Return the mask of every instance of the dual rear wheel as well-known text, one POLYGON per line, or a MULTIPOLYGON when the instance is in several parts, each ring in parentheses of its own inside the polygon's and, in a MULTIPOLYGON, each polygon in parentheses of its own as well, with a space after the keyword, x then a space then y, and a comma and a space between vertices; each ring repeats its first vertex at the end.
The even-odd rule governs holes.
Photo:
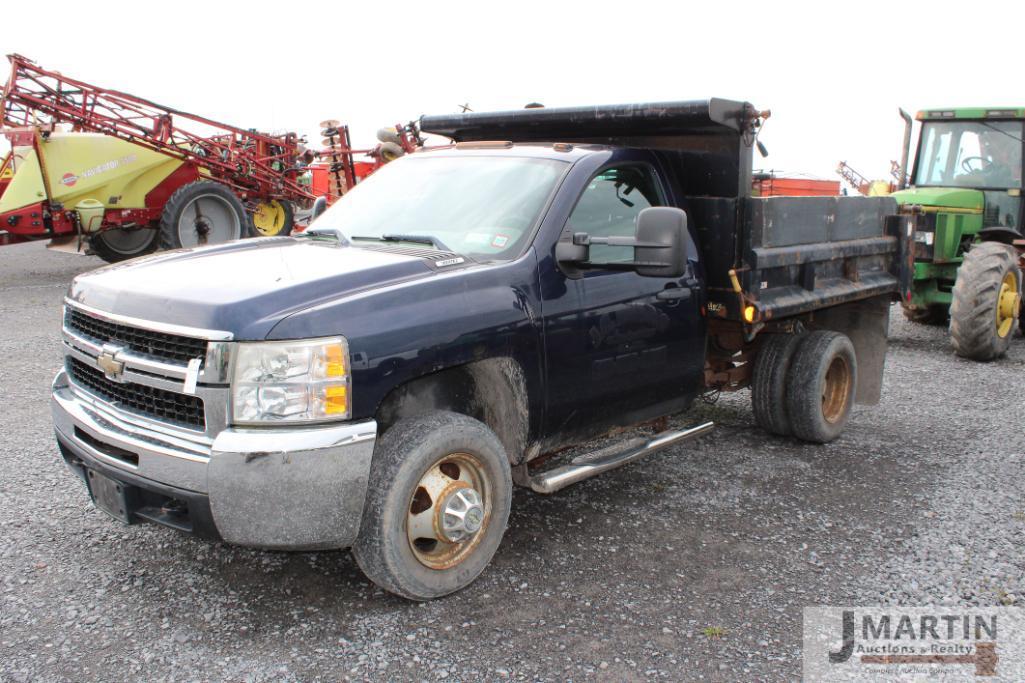
POLYGON ((765 431, 782 436, 792 435, 802 440, 817 443, 826 443, 837 438, 844 429, 853 406, 857 383, 857 362, 853 345, 848 337, 840 333, 826 330, 818 330, 803 334, 776 334, 768 336, 756 358, 751 385, 753 410, 756 421, 765 431))

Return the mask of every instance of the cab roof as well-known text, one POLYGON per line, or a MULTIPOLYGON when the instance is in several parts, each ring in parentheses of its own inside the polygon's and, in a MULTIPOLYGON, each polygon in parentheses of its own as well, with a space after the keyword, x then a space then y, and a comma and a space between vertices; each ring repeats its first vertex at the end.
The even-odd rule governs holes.
POLYGON ((986 119, 1002 119, 1006 120, 1025 119, 1025 107, 979 107, 977 108, 956 108, 923 110, 916 113, 916 119, 920 121, 951 119, 967 119, 971 120, 986 119))

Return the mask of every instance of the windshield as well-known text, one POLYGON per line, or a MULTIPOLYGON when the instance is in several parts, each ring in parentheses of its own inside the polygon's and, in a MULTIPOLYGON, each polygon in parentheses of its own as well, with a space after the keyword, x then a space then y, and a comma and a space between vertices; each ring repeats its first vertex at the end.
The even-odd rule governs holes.
POLYGON ((404 238, 421 238, 414 243, 430 243, 479 260, 497 260, 514 258, 521 252, 559 178, 567 166, 566 162, 544 159, 490 156, 432 156, 426 155, 407 157, 390 163, 356 186, 318 218, 311 227, 339 230, 356 245, 361 243, 360 237, 405 242, 404 238))
POLYGON ((1019 121, 951 121, 947 122, 927 122, 923 124, 920 154, 915 180, 915 186, 937 186, 1002 189, 1020 188, 1022 177, 1022 143, 1023 123, 1019 121))

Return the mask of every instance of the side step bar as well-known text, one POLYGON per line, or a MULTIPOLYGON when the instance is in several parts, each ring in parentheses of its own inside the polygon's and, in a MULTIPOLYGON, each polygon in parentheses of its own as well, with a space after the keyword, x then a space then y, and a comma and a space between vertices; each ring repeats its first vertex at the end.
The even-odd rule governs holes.
POLYGON ((573 484, 629 463, 655 452, 680 443, 694 439, 710 431, 714 427, 714 423, 710 421, 682 431, 668 431, 660 433, 649 440, 638 444, 639 439, 629 441, 627 449, 605 454, 611 449, 607 448, 593 454, 585 454, 574 459, 571 463, 533 476, 530 480, 530 489, 543 494, 551 494, 573 484), (602 457, 595 457, 600 453, 602 457))

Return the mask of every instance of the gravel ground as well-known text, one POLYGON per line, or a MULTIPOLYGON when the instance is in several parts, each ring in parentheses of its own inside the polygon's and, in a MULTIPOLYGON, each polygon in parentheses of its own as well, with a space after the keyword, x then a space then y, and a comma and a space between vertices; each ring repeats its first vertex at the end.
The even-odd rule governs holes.
POLYGON ((810 604, 1025 604, 1025 503, 1022 498, 1025 409, 1020 393, 1025 341, 1018 337, 1008 358, 988 365, 959 360, 950 353, 944 329, 910 325, 895 310, 882 404, 858 409, 845 435, 832 445, 816 446, 768 436, 755 429, 746 391, 676 418, 681 425, 713 418, 720 427, 695 444, 669 451, 548 497, 517 490, 506 538, 489 570, 468 590, 429 604, 413 604, 381 592, 363 578, 348 552, 294 553, 258 552, 199 541, 153 525, 119 526, 91 507, 82 484, 64 469, 51 434, 48 385, 60 363, 59 306, 72 275, 100 265, 94 258, 46 252, 40 243, 0 248, 0 310, 2 317, 0 384, 7 414, 0 453, 0 681, 68 680, 338 680, 347 679, 494 680, 794 680, 800 676, 801 608, 810 604))

